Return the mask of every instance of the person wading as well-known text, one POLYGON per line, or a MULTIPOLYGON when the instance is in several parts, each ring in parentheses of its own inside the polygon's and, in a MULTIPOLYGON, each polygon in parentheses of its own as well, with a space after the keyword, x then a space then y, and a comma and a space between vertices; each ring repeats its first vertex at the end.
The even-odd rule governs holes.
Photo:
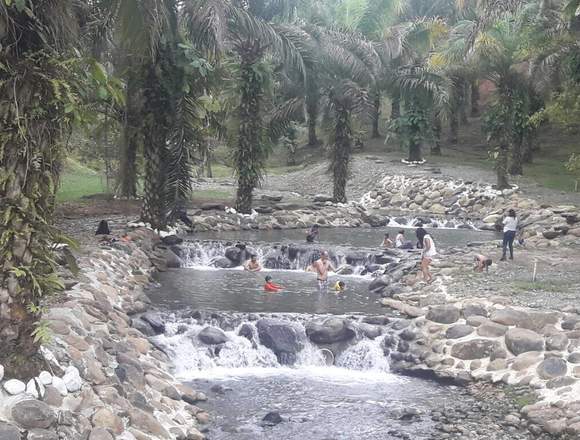
POLYGON ((244 267, 245 271, 257 272, 261 270, 262 270, 262 268, 260 264, 257 260, 257 256, 256 255, 252 255, 249 261, 247 261, 244 267))
POLYGON ((433 277, 429 270, 429 267, 433 259, 437 253, 434 241, 432 237, 423 229, 422 231, 417 230, 417 238, 423 245, 421 263, 421 270, 423 277, 424 281, 429 284, 432 282, 433 277))
POLYGON ((510 252, 510 260, 513 260, 513 244, 516 234, 518 227, 518 220, 515 211, 512 209, 510 209, 507 216, 503 219, 503 250, 502 257, 500 261, 506 261, 506 255, 508 247, 510 252))
POLYGON ((329 256, 328 252, 324 251, 321 255, 320 259, 316 260, 312 265, 312 267, 316 273, 320 291, 321 290, 327 290, 328 286, 328 275, 329 271, 335 272, 335 269, 332 265, 331 261, 329 260, 329 256))

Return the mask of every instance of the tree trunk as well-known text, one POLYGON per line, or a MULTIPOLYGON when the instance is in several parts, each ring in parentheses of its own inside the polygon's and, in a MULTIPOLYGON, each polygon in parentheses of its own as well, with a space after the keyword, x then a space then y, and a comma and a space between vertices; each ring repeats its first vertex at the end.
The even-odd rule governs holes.
POLYGON ((401 108, 400 95, 397 93, 393 95, 391 103, 391 111, 390 120, 392 121, 399 118, 401 114, 401 108))
POLYGON ((320 145, 320 141, 317 137, 316 128, 319 109, 318 104, 318 93, 313 96, 307 96, 306 105, 307 116, 308 132, 308 146, 312 147, 316 147, 320 145))
POLYGON ((431 150, 431 154, 437 156, 441 156, 441 141, 442 125, 441 118, 436 115, 433 119, 433 123, 434 141, 431 150))
POLYGON ((523 141, 522 136, 517 136, 512 143, 511 154, 511 164, 508 172, 512 175, 523 175, 523 160, 522 147, 523 141))
POLYGON ((497 175, 497 189, 501 190, 504 189, 510 188, 508 180, 508 172, 507 174, 508 166, 508 149, 507 145, 503 144, 498 147, 496 162, 495 166, 497 175))
POLYGON ((381 109, 381 96, 380 91, 376 91, 374 99, 373 108, 372 131, 372 139, 380 138, 381 136, 379 129, 381 109))
POLYGON ((137 153, 143 142, 141 121, 142 123, 143 92, 136 72, 132 69, 128 76, 127 85, 125 115, 120 156, 120 163, 118 177, 118 193, 121 197, 128 198, 135 198, 137 195, 137 153))
POLYGON ((535 145, 535 133, 528 133, 524 138, 524 147, 523 156, 522 160, 524 164, 533 164, 533 157, 536 146, 535 145))
POLYGON ((335 203, 347 203, 346 188, 348 178, 350 157, 352 146, 352 137, 350 115, 347 109, 337 104, 336 109, 335 134, 335 140, 332 153, 331 164, 333 172, 333 198, 335 203))
POLYGON ((458 141, 459 119, 459 110, 457 106, 452 106, 451 111, 449 122, 449 136, 448 140, 451 145, 457 145, 458 141))
POLYGON ((476 117, 479 116, 479 101, 480 97, 479 88, 479 84, 477 80, 475 80, 471 82, 471 97, 470 99, 471 109, 470 113, 472 117, 476 117))
POLYGON ((468 116, 467 114, 468 102, 467 97, 468 99, 468 83, 464 80, 462 80, 459 86, 459 91, 460 113, 460 120, 462 125, 464 126, 469 124, 468 116))
POLYGON ((252 209, 253 191, 259 182, 264 164, 265 157, 261 137, 262 127, 260 121, 260 117, 262 93, 262 81, 259 74, 256 70, 256 64, 261 60, 264 49, 259 42, 251 41, 246 41, 243 46, 239 49, 241 61, 240 70, 241 81, 240 85, 239 128, 237 149, 235 153, 235 165, 238 176, 238 186, 236 200, 236 208, 238 212, 250 214, 252 209))

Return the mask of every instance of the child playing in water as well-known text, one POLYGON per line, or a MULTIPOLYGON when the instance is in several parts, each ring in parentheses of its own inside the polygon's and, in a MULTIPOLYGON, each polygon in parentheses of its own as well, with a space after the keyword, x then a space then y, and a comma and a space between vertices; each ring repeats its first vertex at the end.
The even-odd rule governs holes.
POLYGON ((284 288, 272 282, 272 277, 270 276, 266 276, 265 279, 264 291, 269 292, 278 292, 284 288))
POLYGON ((477 272, 483 272, 484 268, 488 273, 489 267, 492 263, 492 259, 486 256, 482 255, 477 255, 474 257, 475 265, 474 270, 477 272))
POLYGON ((345 288, 346 287, 344 282, 342 281, 337 281, 335 285, 334 286, 334 290, 337 294, 338 293, 344 292, 345 288))

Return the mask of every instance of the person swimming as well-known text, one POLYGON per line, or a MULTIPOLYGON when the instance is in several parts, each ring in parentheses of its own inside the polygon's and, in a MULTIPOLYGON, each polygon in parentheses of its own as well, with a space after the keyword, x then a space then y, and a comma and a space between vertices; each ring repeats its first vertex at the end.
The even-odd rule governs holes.
POLYGON ((319 238, 319 228, 318 224, 314 224, 309 231, 306 237, 306 240, 308 243, 312 243, 319 238))
POLYGON ((265 278, 264 291, 269 292, 278 292, 283 289, 283 287, 274 283, 273 284, 272 277, 270 276, 266 276, 265 278))
POLYGON ((334 290, 338 293, 342 292, 344 291, 346 287, 344 282, 342 281, 337 281, 335 285, 334 286, 334 290))

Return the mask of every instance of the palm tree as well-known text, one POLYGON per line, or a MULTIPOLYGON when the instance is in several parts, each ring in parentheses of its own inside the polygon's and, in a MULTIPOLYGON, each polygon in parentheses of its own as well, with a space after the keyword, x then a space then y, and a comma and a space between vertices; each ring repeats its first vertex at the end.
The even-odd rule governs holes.
POLYGON ((0 2, 0 96, 3 103, 0 107, 0 257, 3 266, 0 272, 0 336, 2 340, 0 360, 10 375, 25 376, 39 366, 34 355, 38 346, 33 334, 42 334, 36 324, 41 298, 62 287, 55 274, 50 246, 58 233, 50 226, 63 150, 63 139, 73 123, 81 117, 81 61, 73 53, 78 41, 79 18, 80 11, 75 10, 71 1, 55 1, 49 2, 0 2))

